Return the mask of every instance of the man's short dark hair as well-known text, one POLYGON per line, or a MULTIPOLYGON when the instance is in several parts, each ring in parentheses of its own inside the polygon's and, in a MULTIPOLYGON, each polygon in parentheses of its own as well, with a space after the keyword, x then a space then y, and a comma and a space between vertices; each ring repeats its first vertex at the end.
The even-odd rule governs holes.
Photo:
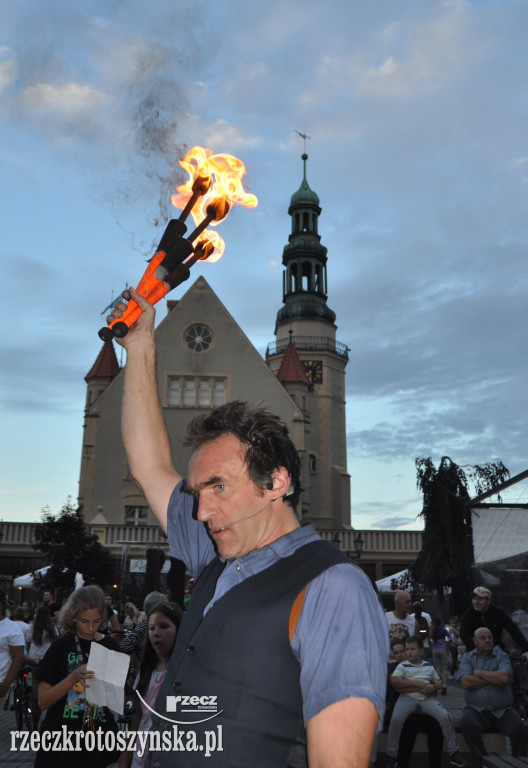
POLYGON ((234 401, 224 405, 205 415, 192 420, 187 429, 188 434, 184 444, 195 449, 206 443, 228 434, 232 435, 240 441, 245 451, 245 460, 249 477, 257 486, 265 486, 271 479, 273 471, 283 466, 290 474, 290 489, 285 500, 295 509, 300 497, 300 457, 289 436, 287 426, 274 414, 264 408, 250 408, 246 402, 234 401))

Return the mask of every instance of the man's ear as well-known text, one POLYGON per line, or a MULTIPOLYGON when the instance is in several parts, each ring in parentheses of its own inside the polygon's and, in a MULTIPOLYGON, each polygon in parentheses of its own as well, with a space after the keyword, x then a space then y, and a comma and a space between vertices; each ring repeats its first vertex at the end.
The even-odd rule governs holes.
POLYGON ((272 487, 266 486, 267 489, 273 497, 273 501, 289 494, 291 483, 291 478, 289 472, 282 466, 275 469, 271 474, 272 487))

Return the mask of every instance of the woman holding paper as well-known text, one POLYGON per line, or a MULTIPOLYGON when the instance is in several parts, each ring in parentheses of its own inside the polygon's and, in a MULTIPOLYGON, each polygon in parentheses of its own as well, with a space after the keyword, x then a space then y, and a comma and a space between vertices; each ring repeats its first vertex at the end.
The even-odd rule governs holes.
POLYGON ((56 639, 46 653, 40 664, 40 682, 38 702, 41 710, 47 712, 41 727, 41 746, 35 761, 35 768, 88 768, 104 768, 117 759, 117 753, 98 749, 86 750, 83 744, 88 731, 96 733, 101 729, 104 744, 104 733, 111 730, 115 733, 117 729, 113 716, 107 708, 91 705, 89 695, 90 680, 95 674, 89 670, 88 658, 92 641, 112 650, 119 650, 115 641, 98 632, 103 620, 107 615, 104 594, 98 586, 86 586, 76 590, 71 594, 60 613, 59 626, 62 636, 56 639), (63 751, 46 751, 42 746, 47 742, 42 738, 45 732, 60 732, 65 725, 67 731, 83 731, 78 738, 73 738, 74 752, 66 747, 63 751))

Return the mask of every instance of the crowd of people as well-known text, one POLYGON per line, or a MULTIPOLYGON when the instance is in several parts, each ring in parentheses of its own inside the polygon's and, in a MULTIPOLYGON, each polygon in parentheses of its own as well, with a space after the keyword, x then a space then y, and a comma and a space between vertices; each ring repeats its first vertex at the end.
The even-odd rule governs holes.
MULTIPOLYGON (((26 601, 17 606, 8 603, 4 591, 0 593, 0 709, 9 704, 10 687, 22 667, 29 664, 32 672, 32 709, 42 712, 40 730, 54 732, 64 727, 69 731, 88 728, 117 731, 116 717, 108 708, 91 705, 87 694, 93 673, 89 668, 90 643, 96 642, 109 649, 130 655, 129 690, 137 689, 151 706, 168 667, 168 663, 183 613, 181 608, 162 592, 151 592, 145 597, 142 612, 131 602, 126 602, 123 612, 99 586, 84 586, 72 592, 62 606, 55 601, 50 590, 45 590, 35 609, 26 601)), ((101 768, 120 759, 120 768, 143 766, 146 754, 139 757, 133 752, 104 751, 76 753, 75 768, 101 768)), ((66 768, 71 766, 71 754, 37 751, 34 768, 66 768)), ((131 710, 136 713, 131 726, 148 731, 151 713, 138 700, 131 710)))
POLYGON ((437 739, 435 746, 429 746, 430 768, 437 768, 442 742, 446 746, 451 766, 463 766, 469 764, 460 753, 453 724, 449 714, 436 697, 447 693, 448 680, 458 680, 464 690, 465 706, 461 719, 460 728, 471 754, 473 765, 480 768, 487 753, 483 738, 484 733, 498 731, 509 737, 513 756, 527 756, 528 742, 526 726, 515 706, 511 684, 513 671, 510 656, 502 649, 503 632, 507 632, 519 651, 528 659, 528 639, 519 627, 519 605, 515 616, 510 616, 501 608, 491 605, 492 593, 487 587, 479 586, 473 590, 472 604, 460 617, 451 616, 445 625, 439 615, 431 616, 423 611, 421 603, 412 604, 411 596, 403 590, 396 592, 394 610, 386 612, 391 648, 388 665, 387 704, 384 724, 387 731, 386 768, 406 768, 411 745, 418 731, 424 731, 437 739), (427 717, 413 721, 416 712, 427 717), (426 657, 426 647, 431 650, 426 657), (402 731, 407 722, 407 732, 402 731))
MULTIPOLYGON (((427 733, 431 768, 439 768, 444 743, 451 766, 469 765, 460 752, 451 717, 437 696, 445 695, 449 681, 459 680, 465 692, 466 705, 459 725, 476 767, 481 765, 486 752, 482 735, 497 729, 510 738, 514 756, 527 755, 526 728, 513 704, 511 659, 498 643, 505 629, 528 658, 528 642, 515 620, 491 603, 491 592, 483 586, 473 591, 472 605, 460 618, 452 616, 444 624, 438 615, 429 616, 421 602, 413 603, 406 591, 396 592, 394 610, 385 613, 390 642, 383 726, 387 733, 385 768, 407 767, 417 733, 427 733)), ((116 720, 111 711, 88 704, 86 693, 92 674, 89 669, 90 642, 129 654, 134 689, 141 694, 134 707, 130 729, 146 731, 153 727, 152 710, 167 676, 184 610, 160 591, 147 594, 141 611, 128 601, 122 610, 97 586, 86 586, 74 591, 63 606, 58 606, 47 589, 35 611, 27 601, 9 609, 4 592, 0 594, 0 633, 7 638, 10 651, 9 664, 0 641, 0 692, 2 704, 22 662, 33 664, 34 694, 43 713, 41 730, 58 731, 63 725, 69 729, 85 728, 88 719, 91 727, 116 730, 116 720)), ((144 768, 148 753, 114 752, 76 756, 77 768, 102 768, 118 759, 120 768, 144 768)), ((34 768, 62 767, 61 756, 38 752, 34 768)), ((70 765, 68 756, 64 756, 64 766, 70 765)))

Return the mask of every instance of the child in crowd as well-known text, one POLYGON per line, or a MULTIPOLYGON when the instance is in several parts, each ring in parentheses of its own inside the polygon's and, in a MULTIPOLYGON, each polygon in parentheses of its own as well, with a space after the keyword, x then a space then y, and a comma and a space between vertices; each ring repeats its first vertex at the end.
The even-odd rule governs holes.
POLYGON ((140 614, 138 610, 134 604, 130 602, 127 602, 124 607, 124 612, 123 629, 131 630, 135 628, 140 618, 140 614))
POLYGON ((30 625, 31 631, 29 643, 29 651, 26 660, 31 663, 38 664, 44 656, 54 640, 59 634, 57 626, 53 621, 46 606, 41 606, 36 612, 32 624, 30 625))
POLYGON ((35 666, 32 672, 31 696, 32 706, 32 710, 34 714, 34 721, 38 721, 38 692, 40 680, 40 670, 38 665, 59 633, 57 626, 52 619, 47 606, 42 606, 36 610, 32 624, 30 625, 29 651, 25 658, 26 662, 35 666))
POLYGON ((460 636, 459 616, 450 616, 447 628, 452 639, 449 645, 449 649, 451 657, 449 671, 450 679, 454 679, 459 660, 465 651, 465 646, 460 636))
POLYGON ((28 623, 24 619, 24 609, 20 606, 15 609, 15 610, 12 616, 12 619, 23 633, 26 646, 29 644, 31 636, 31 629, 28 623))
POLYGON ((423 643, 419 637, 410 637, 406 643, 407 660, 398 665, 390 678, 390 682, 400 694, 395 704, 387 738, 386 751, 386 768, 395 768, 397 762, 398 748, 401 732, 406 719, 415 711, 432 716, 441 726, 451 765, 463 768, 468 764, 459 751, 452 722, 447 711, 434 697, 437 690, 441 688, 441 681, 433 666, 428 662, 423 661, 423 643))
MULTIPOLYGON (((89 705, 89 680, 95 676, 88 668, 88 658, 92 641, 110 649, 118 651, 117 643, 98 630, 107 623, 107 612, 103 591, 94 585, 79 588, 72 593, 60 612, 59 625, 62 635, 53 642, 40 663, 39 672, 40 682, 38 702, 40 709, 47 712, 40 731, 61 731, 63 727, 70 731, 95 730, 109 731, 118 731, 113 716, 107 708, 89 705)), ((37 754, 34 768, 104 768, 118 758, 117 752, 77 750, 74 755, 68 751, 46 751, 41 748, 37 754)))
POLYGON ((432 616, 432 630, 431 639, 433 650, 433 663, 438 675, 442 682, 442 695, 446 695, 447 691, 448 670, 449 666, 448 645, 452 639, 449 633, 443 625, 439 615, 432 616))
MULTIPOLYGON (((149 707, 154 708, 157 695, 165 677, 176 638, 183 614, 179 605, 171 602, 154 605, 147 618, 147 634, 139 673, 135 683, 135 689, 149 707)), ((136 713, 128 730, 133 731, 149 731, 151 724, 151 712, 137 696, 136 698, 136 713)), ((146 761, 146 754, 139 756, 137 752, 124 752, 121 756, 118 768, 142 768, 146 761)))

